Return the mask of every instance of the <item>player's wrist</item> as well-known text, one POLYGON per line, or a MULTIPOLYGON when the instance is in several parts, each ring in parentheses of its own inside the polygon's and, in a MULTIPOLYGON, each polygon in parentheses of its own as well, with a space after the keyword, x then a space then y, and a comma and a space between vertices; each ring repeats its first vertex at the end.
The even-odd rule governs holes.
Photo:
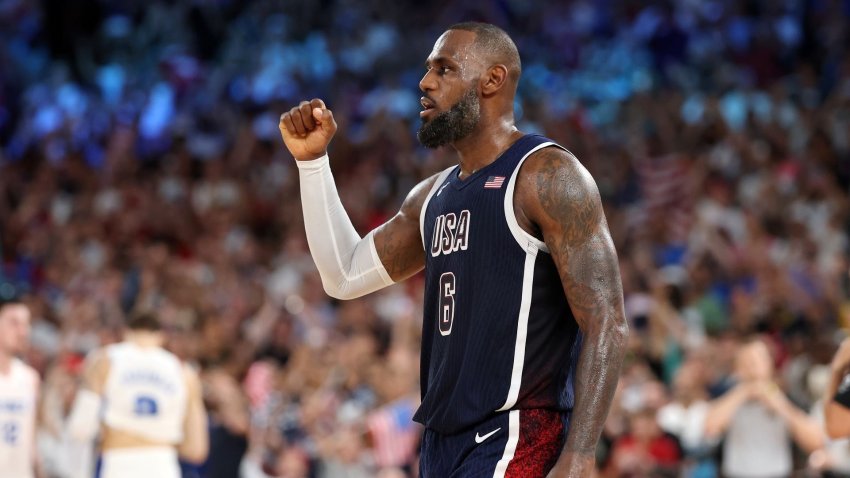
POLYGON ((329 157, 327 153, 325 153, 320 156, 307 159, 296 159, 296 164, 299 169, 317 169, 323 167, 329 163, 329 157))
POLYGON ((325 150, 317 153, 307 152, 303 154, 297 155, 293 155, 294 158, 298 163, 312 161, 319 159, 328 155, 327 150, 325 150))

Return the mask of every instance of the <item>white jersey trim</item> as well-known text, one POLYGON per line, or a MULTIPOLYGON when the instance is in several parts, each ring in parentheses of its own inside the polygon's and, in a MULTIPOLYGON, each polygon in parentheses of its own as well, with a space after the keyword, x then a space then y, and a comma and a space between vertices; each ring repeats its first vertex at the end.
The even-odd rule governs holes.
POLYGON ((431 199, 434 195, 439 187, 441 186, 448 176, 457 166, 451 166, 440 173, 431 189, 430 190, 421 208, 419 221, 420 225, 420 235, 422 239, 423 249, 428 252, 429 248, 425 238, 424 224, 427 208, 431 199))
POLYGON ((497 412, 510 410, 517 402, 521 386, 528 328, 528 322, 530 309, 535 265, 537 254, 537 249, 531 249, 526 251, 526 255, 524 267, 522 287, 522 294, 517 326, 516 339, 509 392, 505 403, 502 407, 496 410, 497 412))
POLYGON ((511 410, 508 415, 509 424, 508 431, 508 438, 503 455, 496 466, 493 477, 496 478, 504 478, 508 467, 514 457, 519 438, 520 420, 520 410, 511 410))
POLYGON ((512 234, 519 245, 525 250, 528 246, 532 246, 549 254, 549 249, 545 243, 522 229, 516 218, 513 202, 517 176, 523 163, 532 154, 543 148, 554 146, 566 150, 555 142, 545 142, 533 148, 522 157, 515 168, 508 183, 504 203, 504 208, 506 221, 512 234))
POLYGON ((146 478, 150 477, 163 478, 180 478, 181 474, 177 450, 173 447, 165 447, 152 446, 148 447, 121 448, 105 450, 101 456, 101 466, 99 478, 146 478))

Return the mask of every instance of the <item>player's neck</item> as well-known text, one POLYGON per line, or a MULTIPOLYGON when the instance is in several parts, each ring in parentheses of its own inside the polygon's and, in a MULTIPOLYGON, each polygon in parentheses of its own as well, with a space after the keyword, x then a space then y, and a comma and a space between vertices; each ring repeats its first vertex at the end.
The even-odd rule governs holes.
POLYGON ((513 115, 509 117, 503 117, 493 121, 487 121, 484 117, 476 129, 467 136, 453 143, 453 148, 458 152, 462 178, 468 177, 494 161, 517 140, 521 137, 522 133, 517 130, 513 123, 513 115))
POLYGON ((163 339, 161 334, 141 331, 128 331, 125 335, 125 340, 137 346, 144 348, 150 348, 161 347, 163 344, 163 339))
POLYGON ((0 352, 0 375, 8 375, 11 369, 12 359, 13 361, 14 356, 5 352, 0 352))

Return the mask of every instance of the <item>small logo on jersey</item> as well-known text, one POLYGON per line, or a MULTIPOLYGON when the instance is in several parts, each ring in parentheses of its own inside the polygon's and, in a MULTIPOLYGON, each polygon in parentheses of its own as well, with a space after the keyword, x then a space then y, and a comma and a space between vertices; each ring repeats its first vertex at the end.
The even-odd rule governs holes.
POLYGON ((501 188, 504 182, 505 178, 504 176, 489 176, 487 180, 484 184, 484 189, 497 189, 501 188))
POLYGON ((459 250, 467 250, 468 246, 470 227, 470 210, 462 210, 459 216, 454 213, 450 213, 438 216, 435 221, 434 229, 432 237, 432 244, 430 250, 432 257, 438 257, 440 254, 447 255, 459 250))
POLYGON ((446 183, 439 189, 436 195, 437 196, 439 196, 442 192, 449 184, 450 183, 446 183))
POLYGON ((479 444, 483 442, 501 430, 501 427, 482 436, 477 433, 476 433, 475 437, 475 441, 478 445, 479 444))

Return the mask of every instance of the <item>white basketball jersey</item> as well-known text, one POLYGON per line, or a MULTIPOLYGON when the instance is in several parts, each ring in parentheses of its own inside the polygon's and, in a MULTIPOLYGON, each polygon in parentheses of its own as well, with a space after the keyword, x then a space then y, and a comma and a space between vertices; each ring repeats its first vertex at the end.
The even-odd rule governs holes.
POLYGON ((31 478, 33 474, 33 454, 38 378, 37 373, 18 359, 13 359, 8 375, 0 373, 0 478, 31 478))
POLYGON ((110 363, 109 375, 106 381, 104 393, 104 422, 109 427, 162 443, 177 444, 183 440, 183 428, 187 399, 186 383, 181 362, 176 356, 160 348, 143 348, 128 342, 124 342, 106 348, 110 363))

